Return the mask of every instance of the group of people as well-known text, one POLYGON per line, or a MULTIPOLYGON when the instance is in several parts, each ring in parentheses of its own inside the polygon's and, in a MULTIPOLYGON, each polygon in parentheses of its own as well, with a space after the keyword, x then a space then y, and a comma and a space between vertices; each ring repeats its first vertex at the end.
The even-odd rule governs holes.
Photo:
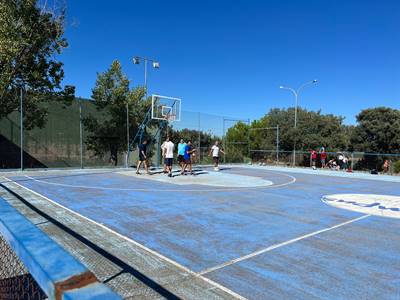
POLYGON ((337 153, 337 157, 335 157, 327 161, 327 153, 325 147, 321 147, 319 151, 318 152, 315 150, 311 150, 310 159, 312 169, 316 169, 316 164, 319 156, 321 167, 322 168, 328 168, 334 170, 340 170, 340 169, 348 171, 349 169, 349 159, 345 154, 341 153, 342 152, 337 153))
MULTIPOLYGON (((178 144, 177 155, 177 159, 178 163, 181 168, 181 175, 185 175, 187 168, 191 175, 193 175, 192 164, 192 159, 196 154, 197 149, 193 148, 191 140, 188 140, 186 144, 182 138, 178 144)), ((172 170, 175 146, 168 136, 166 140, 161 146, 162 155, 164 159, 164 173, 167 173, 169 177, 172 177, 172 170)))
MULTIPOLYGON (((180 167, 180 171, 181 175, 186 175, 186 172, 188 172, 192 175, 194 175, 192 167, 192 160, 196 155, 197 149, 193 147, 192 141, 188 140, 186 143, 182 138, 177 146, 177 160, 180 167)), ((175 144, 171 140, 168 136, 161 146, 162 156, 164 159, 164 168, 163 172, 169 175, 167 176, 172 178, 172 169, 174 160, 175 144)), ((138 147, 139 157, 137 165, 136 174, 140 174, 140 169, 143 163, 147 174, 150 174, 149 169, 149 163, 147 155, 147 150, 148 140, 145 139, 138 147)), ((215 144, 210 148, 209 155, 213 157, 214 166, 214 170, 219 171, 219 157, 220 153, 225 154, 225 152, 221 149, 219 145, 219 141, 215 141, 215 144)))
POLYGON ((316 169, 316 164, 319 154, 321 164, 321 168, 325 168, 326 166, 327 153, 326 152, 325 147, 321 147, 318 153, 316 150, 311 150, 310 159, 312 168, 315 169, 316 169))

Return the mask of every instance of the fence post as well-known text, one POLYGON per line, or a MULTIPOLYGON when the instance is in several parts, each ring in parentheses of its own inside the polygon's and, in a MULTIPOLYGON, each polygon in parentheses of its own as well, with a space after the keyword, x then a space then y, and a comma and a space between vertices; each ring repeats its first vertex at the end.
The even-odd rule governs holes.
POLYGON ((127 100, 126 107, 126 120, 127 136, 127 147, 126 164, 126 168, 130 167, 129 166, 128 159, 130 150, 129 147, 130 142, 129 131, 129 104, 127 100))
POLYGON ((279 125, 277 125, 276 130, 277 130, 276 139, 276 162, 278 166, 279 164, 279 125))
POLYGON ((351 155, 351 170, 354 170, 354 152, 352 152, 351 155))
POLYGON ((201 114, 202 113, 198 112, 198 152, 199 164, 201 164, 201 114))
POLYGON ((251 163, 252 163, 251 152, 251 146, 250 131, 251 133, 250 128, 251 130, 250 126, 249 126, 247 134, 247 138, 248 150, 248 155, 251 163))
POLYGON ((23 116, 23 90, 21 85, 20 94, 20 168, 22 172, 24 169, 23 155, 24 149, 24 137, 23 116))
POLYGON ((83 100, 79 99, 79 115, 80 137, 80 166, 82 170, 83 168, 83 136, 82 119, 82 101, 83 100))
POLYGON ((157 168, 160 167, 160 163, 162 159, 160 151, 161 147, 161 130, 158 130, 157 133, 156 140, 157 138, 156 155, 156 166, 157 168))
MULTIPOLYGON (((223 134, 222 132, 223 136, 223 146, 225 153, 227 153, 226 143, 225 130, 225 117, 223 117, 223 134)), ((226 154, 224 156, 224 165, 226 162, 226 154)))

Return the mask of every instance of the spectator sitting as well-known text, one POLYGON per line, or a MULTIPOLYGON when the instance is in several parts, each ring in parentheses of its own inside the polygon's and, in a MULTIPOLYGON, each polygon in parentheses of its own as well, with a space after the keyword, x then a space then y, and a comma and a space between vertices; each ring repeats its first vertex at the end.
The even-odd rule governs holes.
POLYGON ((337 168, 337 164, 335 159, 332 159, 328 161, 327 166, 329 168, 333 170, 336 170, 337 168))

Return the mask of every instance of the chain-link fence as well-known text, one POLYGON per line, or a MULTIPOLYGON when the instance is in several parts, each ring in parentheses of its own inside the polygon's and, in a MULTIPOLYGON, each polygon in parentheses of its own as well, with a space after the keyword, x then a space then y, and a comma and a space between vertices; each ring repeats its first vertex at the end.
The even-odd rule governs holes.
MULTIPOLYGON (((91 100, 77 99, 67 106, 57 103, 48 104, 48 113, 43 128, 36 127, 30 130, 23 130, 23 160, 21 165, 21 147, 20 116, 17 111, 0 120, 0 168, 66 168, 126 166, 136 165, 137 155, 136 145, 133 146, 129 161, 126 161, 128 142, 137 132, 144 115, 135 111, 136 107, 113 107, 113 114, 120 116, 118 125, 110 116, 110 107, 95 105, 91 100)), ((213 163, 208 151, 217 139, 226 153, 220 160, 225 163, 248 163, 310 167, 310 152, 299 149, 295 153, 290 149, 283 149, 283 145, 288 145, 281 137, 285 134, 278 126, 263 128, 251 127, 249 119, 232 118, 196 112, 182 111, 180 122, 172 122, 160 129, 162 121, 154 121, 146 131, 147 137, 153 140, 148 150, 152 165, 161 165, 161 144, 167 135, 177 144, 180 139, 191 140, 198 153, 193 157, 195 163, 202 164, 213 163)), ((350 168, 354 170, 385 172, 391 174, 398 172, 399 155, 375 153, 345 152, 350 168)), ((339 152, 327 152, 326 163, 339 164, 339 152)), ((316 167, 322 167, 319 155, 316 160, 316 167)))
POLYGON ((35 300, 48 299, 45 294, 20 260, 10 246, 0 234, 0 299, 9 300, 7 299, 20 300, 35 300))
MULTIPOLYGON (((370 153, 356 152, 343 151, 339 152, 326 152, 326 157, 322 156, 320 152, 316 154, 315 163, 315 168, 323 168, 335 170, 348 170, 372 172, 378 172, 392 175, 395 174, 400 173, 400 154, 392 154, 370 153)), ((262 165, 276 165, 292 167, 292 166, 301 167, 313 167, 313 160, 310 151, 295 151, 296 156, 295 163, 293 161, 294 151, 278 151, 274 150, 252 150, 256 152, 250 154, 252 163, 262 165)))
MULTIPOLYGON (((134 137, 144 116, 135 116, 135 107, 129 107, 129 119, 126 118, 126 106, 115 107, 111 109, 118 109, 118 113, 123 121, 117 126, 110 116, 110 108, 96 106, 91 100, 77 99, 67 106, 59 103, 44 104, 48 111, 44 127, 24 128, 21 149, 20 115, 17 111, 0 120, 0 168, 6 169, 29 168, 65 168, 126 166, 127 142, 134 137)), ((161 143, 165 138, 168 130, 174 142, 178 143, 179 139, 192 140, 194 146, 198 151, 195 157, 196 163, 208 163, 212 161, 207 152, 216 140, 223 142, 226 131, 240 121, 249 123, 249 120, 240 120, 209 114, 186 111, 182 111, 181 121, 169 123, 169 126, 162 130, 159 138, 161 143)), ((160 148, 160 144, 154 141, 153 146, 150 150, 151 160, 154 166, 161 163, 160 148)), ((146 131, 147 138, 157 139, 154 134, 161 123, 154 121, 146 131)), ((131 166, 135 164, 137 157, 136 145, 134 145, 132 154, 127 165, 131 166)), ((227 144, 222 147, 230 148, 227 163, 232 161, 234 148, 227 144)))

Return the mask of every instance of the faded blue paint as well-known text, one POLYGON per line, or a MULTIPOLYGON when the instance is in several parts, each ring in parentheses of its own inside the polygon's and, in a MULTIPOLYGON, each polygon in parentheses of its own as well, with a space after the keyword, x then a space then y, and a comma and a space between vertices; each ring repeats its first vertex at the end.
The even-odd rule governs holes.
POLYGON ((63 281, 73 276, 81 274, 88 271, 85 267, 71 256, 67 252, 31 223, 2 198, 0 196, 0 231, 5 240, 9 243, 19 258, 27 268, 43 290, 50 299, 54 299, 55 287, 55 283, 63 281))
POLYGON ((206 275, 211 279, 217 281, 243 295, 252 299, 265 299, 266 294, 271 299, 362 299, 399 299, 400 293, 400 246, 398 234, 399 226, 392 228, 394 224, 391 219, 375 217, 369 217, 358 222, 347 225, 337 230, 333 230, 271 251, 206 275))
MULTIPOLYGON (((342 170, 318 169, 314 170, 311 168, 292 168, 288 167, 266 166, 259 166, 253 165, 255 166, 244 166, 248 168, 252 168, 262 170, 277 171, 291 173, 304 174, 308 174, 322 176, 340 177, 347 178, 362 179, 378 181, 399 182, 400 184, 400 176, 386 175, 382 174, 376 175, 378 174, 372 174, 364 172, 354 171, 356 172, 346 172, 342 170)), ((238 167, 237 165, 232 167, 238 167)))
MULTIPOLYGON (((329 206, 320 201, 322 195, 342 193, 365 193, 399 195, 400 190, 398 182, 367 180, 345 176, 319 176, 305 173, 293 174, 297 179, 296 183, 281 187, 252 188, 235 191, 220 190, 216 188, 214 192, 203 192, 208 187, 196 185, 181 186, 112 173, 62 177, 53 175, 35 176, 49 182, 94 187, 149 189, 145 191, 87 189, 44 184, 21 177, 14 177, 19 183, 40 193, 79 213, 99 222, 120 233, 131 238, 195 271, 200 271, 278 243, 282 242, 359 217, 360 213, 344 210, 329 206), (198 190, 189 192, 185 189, 198 190), (176 192, 168 192, 171 188, 176 192)), ((216 276, 217 281, 250 298, 256 298, 254 291, 260 291, 260 296, 267 291, 264 286, 270 287, 272 294, 274 283, 283 288, 275 290, 277 296, 281 293, 289 298, 302 298, 297 296, 302 294, 306 298, 319 298, 317 293, 322 287, 314 291, 301 280, 311 280, 311 284, 324 286, 329 284, 331 270, 320 270, 317 276, 301 279, 290 274, 290 266, 299 260, 310 260, 309 268, 305 263, 303 274, 313 274, 312 254, 314 250, 299 249, 290 253, 291 248, 312 240, 308 239, 289 246, 282 247, 259 257, 268 259, 274 252, 289 251, 277 258, 282 269, 276 270, 269 264, 258 266, 250 264, 245 268, 250 277, 244 280, 243 273, 222 269, 208 276, 216 276), (294 294, 285 294, 285 284, 294 294), (270 278, 269 283, 264 277, 270 278)), ((382 232, 374 235, 375 244, 357 243, 351 246, 354 252, 371 251, 367 257, 375 268, 379 268, 379 263, 388 256, 396 262, 386 269, 387 276, 395 276, 400 258, 392 256, 396 244, 400 244, 399 237, 392 233, 400 232, 400 222, 396 220, 373 217, 375 223, 365 220, 361 224, 385 224, 385 230, 391 234, 391 240, 386 240, 387 235, 382 232), (379 242, 383 245, 390 243, 391 247, 379 247, 379 242)), ((277 184, 288 182, 288 176, 256 167, 246 168, 235 167, 222 172, 259 177, 277 184)), ((367 235, 374 231, 367 226, 361 228, 351 224, 328 233, 322 233, 321 237, 343 232, 349 228, 359 228, 358 233, 367 235)), ((347 284, 361 286, 364 282, 362 277, 352 277, 351 269, 345 269, 347 284)), ((333 269, 340 264, 339 248, 333 246, 332 255, 327 258, 333 269)), ((382 293, 387 290, 387 286, 380 283, 370 289, 382 293)), ((339 234, 335 243, 351 244, 353 240, 342 238, 339 234)), ((346 260, 349 264, 361 262, 353 257, 346 260)), ((342 295, 352 296, 350 289, 345 288, 342 295)), ((323 256, 323 251, 314 254, 323 256)))

